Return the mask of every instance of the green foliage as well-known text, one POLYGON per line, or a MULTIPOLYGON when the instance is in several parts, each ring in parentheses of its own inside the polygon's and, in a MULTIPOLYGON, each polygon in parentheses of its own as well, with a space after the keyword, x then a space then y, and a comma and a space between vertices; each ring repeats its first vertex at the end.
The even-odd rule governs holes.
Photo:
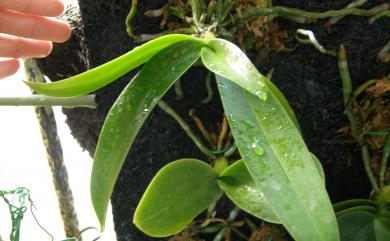
POLYGON ((217 80, 224 108, 227 114, 231 129, 241 155, 250 173, 256 184, 263 192, 275 213, 292 236, 297 240, 338 240, 337 226, 330 202, 321 179, 312 160, 312 156, 306 147, 298 131, 274 95, 267 88, 267 100, 262 100, 239 88, 222 77, 218 77, 217 80))
POLYGON ((251 177, 245 165, 243 160, 237 161, 222 172, 218 181, 220 187, 231 200, 239 207, 245 211, 263 220, 274 223, 280 223, 278 218, 273 211, 268 201, 261 190, 255 183, 251 177))
POLYGON ((221 197, 222 192, 217 183, 217 172, 203 161, 192 159, 183 159, 171 163, 162 168, 154 178, 147 189, 138 206, 134 216, 134 222, 137 227, 148 235, 155 237, 163 237, 173 235, 180 232, 190 224, 193 219, 215 202, 221 197))
POLYGON ((90 93, 103 87, 125 74, 146 62, 157 53, 169 46, 175 43, 187 40, 199 41, 197 38, 186 35, 172 34, 151 41, 138 47, 127 53, 113 60, 93 69, 70 78, 48 84, 33 82, 25 82, 28 86, 37 92, 50 96, 57 97, 74 97, 90 93))
POLYGON ((133 80, 126 87, 113 105, 103 126, 99 139, 94 157, 94 162, 91 180, 91 196, 94 208, 103 229, 104 227, 105 217, 108 204, 113 189, 121 168, 129 150, 135 138, 147 117, 155 106, 166 92, 174 83, 200 56, 200 49, 202 45, 200 41, 188 40, 186 41, 177 43, 169 47, 157 54, 147 63, 133 80))
POLYGON ((373 241, 385 241, 390 240, 390 212, 385 209, 382 209, 379 204, 369 200, 359 199, 352 200, 348 200, 334 205, 335 210, 340 231, 340 235, 341 241, 364 241, 368 240, 373 241))
MULTIPOLYGON (((218 86, 232 133, 248 173, 236 169, 234 165, 222 172, 219 184, 234 201, 245 210, 254 215, 270 221, 281 222, 295 239, 301 241, 311 240, 334 241, 339 240, 336 219, 329 199, 313 158, 304 143, 295 116, 283 95, 270 81, 260 74, 241 50, 230 42, 219 39, 205 40, 179 35, 171 35, 150 42, 111 62, 119 65, 106 64, 88 72, 60 82, 43 85, 28 84, 36 91, 58 96, 70 96, 83 94, 95 90, 112 81, 133 68, 147 62, 141 71, 123 91, 111 109, 105 121, 96 150, 91 183, 91 194, 96 213, 103 229, 107 207, 116 179, 135 137, 150 112, 173 83, 201 56, 202 61, 207 68, 216 74, 218 86), (226 173, 233 176, 239 183, 254 187, 256 191, 246 192, 240 196, 236 193, 242 186, 238 185, 236 191, 231 183, 226 183, 226 173), (247 196, 260 195, 260 189, 264 198, 257 198, 256 204, 243 201, 247 196)), ((165 236, 179 232, 197 215, 216 199, 220 192, 214 171, 195 160, 183 162, 176 162, 159 173, 143 197, 134 219, 136 225, 151 236, 165 236), (183 177, 183 181, 172 183, 172 171, 183 177), (173 192, 184 193, 184 189, 193 191, 185 195, 176 195, 172 199, 173 192), (184 179, 184 173, 192 173, 198 177, 184 179), (205 186, 214 186, 206 195, 205 186), (203 173, 195 171, 202 168, 209 171, 203 173), (204 199, 200 200, 198 191, 203 194, 204 199), (213 172, 214 182, 210 177, 213 172), (187 164, 182 166, 176 163, 187 164)))

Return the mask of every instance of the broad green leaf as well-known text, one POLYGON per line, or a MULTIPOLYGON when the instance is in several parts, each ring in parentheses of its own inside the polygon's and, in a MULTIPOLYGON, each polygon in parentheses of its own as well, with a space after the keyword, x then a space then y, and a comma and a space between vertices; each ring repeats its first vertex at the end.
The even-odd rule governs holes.
POLYGON ((257 187, 249 173, 243 161, 239 160, 231 165, 220 174, 218 181, 219 186, 232 201, 240 208, 248 213, 253 215, 259 218, 272 223, 281 223, 277 217, 270 206, 268 200, 266 200, 264 195, 262 191, 257 187))
POLYGON ((262 98, 266 98, 265 83, 283 107, 298 129, 300 130, 299 124, 293 110, 284 96, 274 84, 258 72, 246 55, 235 45, 223 39, 215 39, 207 41, 207 47, 202 48, 201 55, 202 61, 209 70, 221 76, 234 82, 246 90, 262 98))
POLYGON ((68 97, 84 95, 99 89, 110 83, 135 68, 148 61, 150 58, 163 49, 175 43, 188 40, 197 41, 201 42, 201 40, 187 35, 177 34, 173 34, 164 36, 146 43, 117 58, 93 69, 70 78, 51 83, 47 83, 25 82, 30 88, 39 93, 56 97, 68 97))
POLYGON ((202 43, 196 40, 187 40, 175 44, 163 50, 157 54, 149 61, 123 91, 112 107, 105 121, 100 135, 95 154, 91 180, 91 196, 94 208, 103 230, 105 221, 106 212, 109 200, 116 180, 124 161, 133 142, 140 129, 150 112, 173 84, 199 57, 202 43))
MULTIPOLYGON (((335 216, 328 196, 320 176, 313 161, 313 157, 307 148, 294 122, 273 92, 266 84, 264 88, 267 98, 260 98, 246 91, 231 81, 217 75, 217 81, 223 103, 233 135, 241 155, 249 172, 256 184, 263 192, 265 197, 269 202, 276 215, 292 236, 299 241, 308 241, 317 240, 328 241, 339 240, 338 230, 335 216)), ((248 76, 255 77, 256 75, 248 76)))
POLYGON ((375 237, 373 223, 375 216, 372 212, 360 211, 354 211, 356 212, 351 212, 345 215, 344 215, 337 219, 339 225, 340 233, 340 241, 375 241, 375 237))
MULTIPOLYGON (((273 223, 280 223, 280 222, 271 207, 269 203, 265 198, 264 194, 251 177, 242 159, 232 164, 221 173, 219 177, 218 183, 227 196, 240 208, 248 213, 266 221, 273 223)), ((324 173, 321 165, 316 157, 312 153, 313 161, 316 165, 317 170, 325 185, 324 173)))
POLYGON ((150 184, 142 198, 135 212, 134 219, 135 225, 142 231, 148 235, 154 237, 164 237, 176 234, 186 228, 191 222, 198 215, 221 197, 222 192, 217 183, 217 172, 207 164, 201 161, 193 159, 183 159, 171 163, 167 165, 159 171, 150 184))

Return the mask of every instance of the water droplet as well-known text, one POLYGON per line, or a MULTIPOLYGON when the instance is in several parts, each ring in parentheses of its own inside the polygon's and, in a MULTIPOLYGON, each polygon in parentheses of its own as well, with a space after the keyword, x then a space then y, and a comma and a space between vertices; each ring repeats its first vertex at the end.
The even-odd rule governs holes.
MULTIPOLYGON (((258 85, 260 89, 263 89, 265 87, 265 83, 263 81, 259 81, 259 84, 258 85)), ((258 77, 260 77, 259 74, 258 77)))
POLYGON ((238 61, 239 57, 238 55, 234 55, 229 58, 229 59, 231 63, 234 63, 238 61))
POLYGON ((263 155, 264 153, 264 149, 259 145, 255 143, 252 143, 251 148, 252 148, 254 153, 259 156, 263 155))
POLYGON ((261 100, 266 101, 267 99, 267 94, 263 91, 258 90, 257 92, 256 90, 256 94, 261 100))

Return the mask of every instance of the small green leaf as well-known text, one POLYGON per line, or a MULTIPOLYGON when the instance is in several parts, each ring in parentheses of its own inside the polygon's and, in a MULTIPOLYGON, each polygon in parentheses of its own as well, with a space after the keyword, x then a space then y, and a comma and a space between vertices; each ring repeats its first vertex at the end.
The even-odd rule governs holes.
POLYGON ((240 208, 248 213, 253 215, 263 220, 273 223, 281 223, 277 217, 265 197, 262 191, 257 187, 249 173, 243 161, 239 160, 231 165, 220 174, 218 181, 219 186, 232 201, 240 208))
MULTIPOLYGON (((248 213, 268 222, 275 223, 280 223, 280 222, 260 188, 255 184, 246 167, 243 160, 239 160, 232 164, 221 173, 219 177, 218 183, 227 196, 240 208, 248 213)), ((316 165, 317 169, 322 179, 325 184, 323 168, 313 153, 313 161, 316 165)))
POLYGON ((265 88, 265 84, 267 85, 294 123, 296 127, 300 130, 298 121, 293 111, 286 98, 274 84, 258 72, 246 55, 235 45, 228 41, 221 39, 214 39, 207 41, 207 47, 202 48, 201 55, 202 61, 209 70, 225 78, 234 82, 249 92, 258 96, 263 99, 268 97, 265 88))
POLYGON ((142 198, 135 212, 134 219, 135 225, 142 231, 148 235, 154 237, 164 237, 176 234, 186 228, 191 222, 198 215, 221 197, 222 192, 217 183, 217 173, 207 164, 201 161, 193 159, 183 159, 171 163, 167 165, 159 171, 150 184, 142 198))
POLYGON ((289 232, 296 240, 303 241, 321 240, 326 241, 335 241, 339 240, 338 230, 335 216, 323 182, 314 164, 312 155, 307 149, 298 129, 280 101, 271 89, 266 85, 264 89, 267 95, 266 99, 251 94, 225 78, 217 76, 218 87, 220 91, 222 100, 233 135, 241 155, 249 172, 257 186, 261 189, 276 215, 289 232))
POLYGON ((187 40, 175 44, 163 50, 154 56, 142 69, 123 91, 114 104, 108 114, 101 131, 95 153, 91 179, 91 196, 94 208, 103 230, 104 227, 106 212, 110 197, 121 168, 131 146, 141 127, 151 111, 163 96, 174 83, 200 56, 200 50, 203 44, 197 40, 187 40))
POLYGON ((110 83, 135 68, 146 62, 157 53, 169 46, 178 42, 189 40, 202 42, 201 40, 187 35, 177 34, 173 34, 164 36, 146 43, 117 58, 93 69, 70 78, 51 83, 47 83, 25 82, 30 88, 39 93, 56 97, 68 97, 84 95, 99 89, 110 83))
POLYGON ((206 42, 207 47, 202 48, 201 55, 202 61, 206 68, 207 68, 214 73, 232 81, 254 95, 266 98, 264 90, 265 84, 265 78, 259 74, 245 54, 235 45, 223 39, 213 39, 206 42))
POLYGON ((360 211, 354 211, 342 216, 337 219, 340 231, 340 237, 341 241, 375 241, 375 237, 373 223, 375 216, 372 212, 360 211))

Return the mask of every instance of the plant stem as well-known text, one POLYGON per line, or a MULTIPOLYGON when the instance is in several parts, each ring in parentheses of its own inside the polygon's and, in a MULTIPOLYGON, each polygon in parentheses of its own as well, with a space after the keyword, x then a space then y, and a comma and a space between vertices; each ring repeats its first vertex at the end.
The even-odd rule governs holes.
MULTIPOLYGON (((246 20, 250 19, 254 17, 265 16, 273 16, 285 18, 299 23, 306 23, 310 21, 332 17, 338 17, 350 15, 363 16, 373 16, 379 14, 382 16, 382 12, 387 12, 390 8, 390 3, 385 3, 375 7, 371 9, 345 8, 346 9, 333 10, 322 12, 311 12, 303 10, 285 7, 281 6, 277 6, 266 8, 257 8, 255 7, 249 8, 243 12, 240 16, 236 16, 233 20, 238 20, 241 19, 246 20)), ((224 27, 231 24, 232 20, 228 20, 220 27, 224 27)), ((387 14, 383 15, 387 17, 387 14)))
POLYGON ((388 134, 385 139, 385 143, 383 147, 381 163, 380 168, 379 175, 380 185, 382 189, 385 185, 385 176, 387 168, 387 164, 389 159, 390 153, 390 134, 388 134))
POLYGON ((217 150, 221 150, 223 146, 223 142, 227 134, 228 127, 227 120, 227 119, 224 115, 223 119, 222 126, 220 134, 218 138, 217 146, 217 150))
POLYGON ((169 115, 176 120, 188 136, 194 143, 199 149, 199 150, 211 159, 216 159, 216 156, 205 146, 203 144, 200 140, 190 128, 188 124, 164 101, 162 99, 158 104, 159 107, 163 110, 169 115))
MULTIPOLYGON (((368 1, 366 0, 355 0, 353 1, 346 6, 345 8, 354 8, 359 7, 363 5, 368 1)), ((329 20, 327 24, 325 25, 329 27, 330 26, 335 24, 343 18, 343 16, 339 17, 334 17, 330 19, 329 20)))
POLYGON ((204 104, 208 103, 212 100, 213 96, 213 92, 211 84, 211 79, 212 73, 209 71, 208 71, 205 82, 206 84, 207 93, 207 97, 202 100, 201 102, 204 104))
POLYGON ((223 156, 227 158, 228 157, 232 155, 237 149, 237 147, 235 143, 233 143, 229 149, 225 152, 223 156))
POLYGON ((130 11, 126 18, 126 29, 129 36, 130 37, 134 39, 134 40, 138 40, 139 37, 134 34, 132 30, 132 26, 131 25, 133 17, 134 17, 137 10, 137 8, 138 0, 132 0, 131 7, 130 11))
POLYGON ((343 97, 346 114, 350 124, 351 132, 352 136, 359 145, 366 173, 373 188, 376 193, 379 193, 380 191, 378 184, 373 174, 372 170, 370 166, 370 157, 368 148, 365 142, 364 135, 358 130, 356 122, 352 110, 353 107, 352 102, 352 87, 350 75, 348 68, 347 58, 346 53, 345 46, 341 45, 339 50, 338 57, 338 63, 340 76, 342 83, 343 93, 343 97))
POLYGON ((195 115, 194 110, 190 110, 189 113, 190 116, 195 123, 199 130, 202 134, 205 139, 209 144, 212 148, 215 148, 215 146, 212 140, 210 135, 207 131, 202 122, 200 118, 195 115))
POLYGON ((57 106, 61 106, 67 108, 83 107, 88 108, 96 108, 95 95, 92 94, 78 97, 70 98, 60 98, 50 97, 43 95, 34 94, 30 96, 12 97, 0 97, 0 106, 34 106, 38 107, 57 106))

